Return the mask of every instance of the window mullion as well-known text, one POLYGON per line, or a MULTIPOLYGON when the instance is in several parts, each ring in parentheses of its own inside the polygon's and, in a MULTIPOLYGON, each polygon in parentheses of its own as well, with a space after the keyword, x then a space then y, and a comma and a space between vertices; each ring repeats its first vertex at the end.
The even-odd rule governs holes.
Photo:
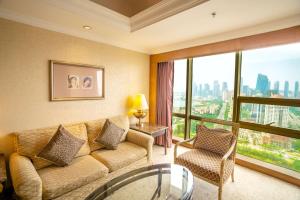
POLYGON ((192 73, 193 72, 192 65, 193 59, 191 58, 189 58, 187 64, 187 72, 186 97, 186 110, 185 127, 185 139, 188 139, 190 136, 190 117, 191 113, 192 95, 192 81, 193 83, 192 76, 193 78, 192 73))
POLYGON ((239 120, 240 106, 239 108, 238 101, 238 96, 240 95, 240 91, 241 73, 241 67, 242 57, 242 53, 243 52, 240 51, 236 52, 235 63, 235 70, 234 87, 233 104, 233 114, 232 118, 234 122, 238 122, 239 120))

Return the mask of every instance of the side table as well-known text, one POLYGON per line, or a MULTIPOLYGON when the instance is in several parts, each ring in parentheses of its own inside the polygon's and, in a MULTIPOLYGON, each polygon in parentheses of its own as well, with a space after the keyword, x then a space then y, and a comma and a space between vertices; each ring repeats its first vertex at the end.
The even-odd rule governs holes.
POLYGON ((143 123, 142 127, 135 124, 131 124, 130 127, 130 129, 138 131, 146 134, 151 136, 155 138, 155 137, 159 136, 164 135, 164 142, 165 156, 167 153, 167 135, 168 127, 160 125, 149 123, 143 123))
POLYGON ((7 175, 6 170, 5 159, 4 154, 0 154, 0 192, 1 194, 4 188, 2 187, 4 187, 3 184, 5 185, 5 184, 7 180, 7 175))

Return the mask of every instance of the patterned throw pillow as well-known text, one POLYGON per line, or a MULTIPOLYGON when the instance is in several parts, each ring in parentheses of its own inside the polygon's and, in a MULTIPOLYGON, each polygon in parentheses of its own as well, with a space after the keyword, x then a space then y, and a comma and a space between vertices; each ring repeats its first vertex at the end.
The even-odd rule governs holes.
POLYGON ((120 128, 108 119, 107 119, 101 131, 101 132, 95 140, 95 141, 100 143, 106 147, 108 149, 117 149, 117 147, 120 142, 120 140, 122 136, 125 131, 124 129, 120 128))
POLYGON ((82 146, 85 142, 85 140, 80 139, 74 136, 69 132, 61 125, 60 125, 57 131, 54 136, 53 136, 49 142, 37 156, 38 157, 45 159, 52 162, 56 165, 61 167, 64 166, 69 165, 82 146))
POLYGON ((225 154, 229 149, 231 145, 233 137, 233 133, 227 130, 221 129, 210 129, 205 126, 201 125, 197 125, 197 135, 195 140, 193 146, 196 149, 202 149, 210 151, 221 155, 225 155, 225 154))

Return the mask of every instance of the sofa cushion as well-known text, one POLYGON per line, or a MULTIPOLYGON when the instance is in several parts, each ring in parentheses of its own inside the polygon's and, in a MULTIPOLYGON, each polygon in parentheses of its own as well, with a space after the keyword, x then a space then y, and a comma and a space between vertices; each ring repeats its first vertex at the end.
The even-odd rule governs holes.
POLYGON ((43 194, 43 199, 51 199, 61 195, 79 187, 87 184, 95 180, 105 176, 108 174, 108 169, 101 163, 89 155, 84 156, 80 157, 74 159, 69 166, 63 167, 49 166, 51 167, 44 168, 37 171, 42 180, 43 194))
POLYGON ((123 142, 118 145, 118 149, 116 150, 109 150, 103 149, 92 152, 92 156, 104 164, 109 170, 111 172, 115 171, 124 167, 131 164, 132 163, 141 159, 147 155, 147 153, 146 149, 135 144, 128 142, 123 142))
POLYGON ((125 130, 120 140, 120 142, 121 142, 125 141, 127 133, 129 129, 129 120, 128 116, 124 115, 119 115, 121 116, 117 116, 109 118, 110 122, 111 121, 119 127, 125 130))
MULTIPOLYGON (((91 151, 99 150, 100 149, 104 148, 104 145, 103 145, 99 143, 95 142, 96 137, 100 134, 103 127, 105 123, 106 119, 99 119, 97 120, 93 120, 85 122, 87 129, 88 140, 90 147, 91 151)), ((111 121, 119 127, 125 130, 120 140, 120 142, 121 142, 125 141, 129 127, 129 120, 128 116, 122 115, 119 116, 111 117, 108 119, 111 121)))
POLYGON ((104 145, 101 144, 97 142, 95 142, 95 140, 99 134, 100 134, 106 120, 104 119, 100 119, 98 120, 94 120, 86 122, 85 122, 87 130, 88 140, 90 148, 92 152, 96 150, 98 150, 102 148, 105 148, 104 145))
MULTIPOLYGON (((32 160, 34 165, 36 169, 40 169, 52 165, 52 163, 46 160, 36 157, 37 154, 41 152, 41 150, 45 147, 56 132, 58 126, 54 126, 56 127, 51 127, 47 128, 31 130, 21 132, 16 134, 16 147, 18 154, 28 157, 32 160)), ((75 124, 63 125, 67 130, 75 136, 85 141, 84 145, 81 148, 75 157, 86 155, 90 154, 90 149, 87 140, 87 134, 86 127, 84 123, 79 123, 75 124)))
POLYGON ((107 148, 105 149, 115 150, 120 142, 120 140, 125 130, 119 127, 112 122, 108 119, 107 119, 101 132, 95 140, 97 142, 104 145, 107 148))
POLYGON ((50 141, 43 149, 38 155, 38 157, 43 158, 54 163, 56 166, 60 166, 62 167, 70 164, 73 159, 80 149, 81 147, 85 142, 85 140, 82 140, 74 136, 61 125, 60 125, 57 131, 50 141))

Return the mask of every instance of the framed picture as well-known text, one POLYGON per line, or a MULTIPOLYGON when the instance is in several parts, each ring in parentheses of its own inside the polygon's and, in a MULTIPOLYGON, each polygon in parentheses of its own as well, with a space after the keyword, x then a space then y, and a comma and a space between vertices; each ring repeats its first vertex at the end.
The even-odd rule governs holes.
POLYGON ((105 94, 104 90, 105 86, 104 71, 104 67, 87 65, 88 64, 77 64, 51 60, 50 63, 50 68, 51 90, 51 101, 74 100, 102 99, 104 99, 105 94))

